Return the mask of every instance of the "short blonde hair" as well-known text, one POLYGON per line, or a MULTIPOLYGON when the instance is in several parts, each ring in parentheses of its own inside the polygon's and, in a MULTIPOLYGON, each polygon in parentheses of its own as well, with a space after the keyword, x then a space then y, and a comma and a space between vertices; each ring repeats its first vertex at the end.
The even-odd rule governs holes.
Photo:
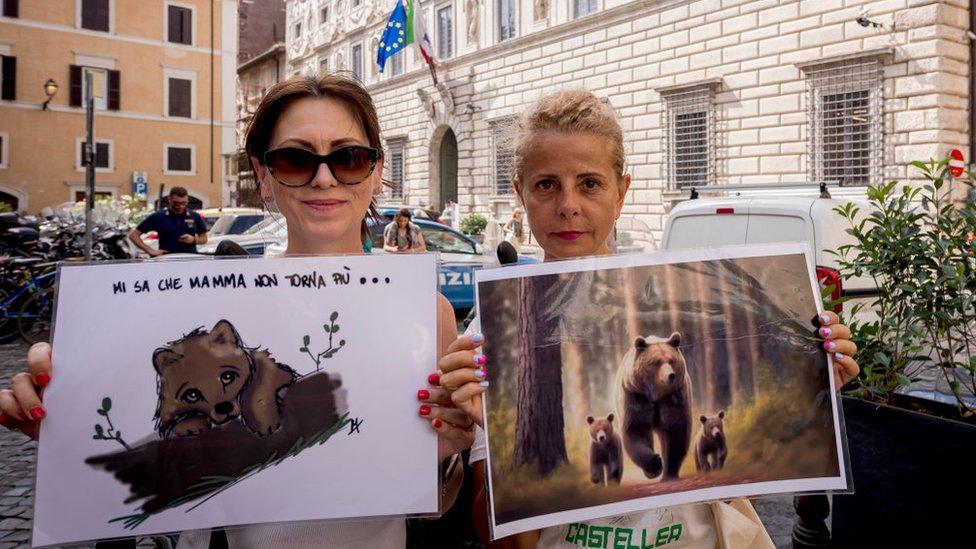
POLYGON ((513 178, 520 180, 528 146, 535 134, 551 131, 574 134, 579 133, 591 134, 607 138, 611 146, 611 162, 618 176, 622 176, 624 172, 625 160, 622 129, 611 106, 590 92, 583 90, 568 90, 544 96, 519 119, 513 142, 513 178))

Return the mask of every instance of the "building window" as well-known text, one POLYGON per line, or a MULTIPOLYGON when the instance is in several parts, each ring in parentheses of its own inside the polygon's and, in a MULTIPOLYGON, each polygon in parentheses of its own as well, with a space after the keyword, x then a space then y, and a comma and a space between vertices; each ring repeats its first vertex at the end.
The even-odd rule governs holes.
POLYGON ((393 141, 388 143, 389 159, 388 157, 389 172, 389 178, 393 185, 389 195, 391 199, 404 199, 404 191, 403 187, 404 181, 404 143, 401 141, 393 141))
POLYGON ((0 55, 0 99, 12 101, 16 99, 16 58, 11 56, 0 55))
POLYGON ((92 81, 92 95, 94 99, 94 105, 96 109, 120 110, 120 87, 121 80, 120 71, 99 67, 93 67, 78 65, 70 65, 70 93, 69 104, 74 107, 86 108, 88 99, 86 81, 90 74, 92 81))
POLYGON ((170 117, 191 118, 196 118, 196 106, 195 95, 196 89, 195 72, 177 69, 164 69, 164 95, 165 115, 170 117))
POLYGON ((497 0, 498 40, 501 42, 515 37, 517 13, 517 4, 516 0, 497 0))
POLYGON ((328 57, 324 56, 319 59, 319 70, 320 74, 326 74, 329 70, 329 62, 328 57))
POLYGON ((453 55, 453 6, 447 6, 437 11, 438 57, 441 59, 450 59, 453 55))
MULTIPOLYGON (((111 140, 102 140, 96 139, 94 142, 95 147, 94 156, 94 161, 96 172, 106 173, 114 171, 114 142, 111 140)), ((85 171, 86 167, 84 163, 86 142, 86 138, 76 138, 76 171, 85 171)))
POLYGON ((391 76, 397 76, 402 74, 404 69, 403 66, 405 53, 402 49, 401 51, 389 58, 391 65, 391 76))
POLYGON ((494 191, 496 195, 509 195, 513 194, 512 177, 513 153, 509 137, 509 127, 514 123, 511 121, 499 121, 491 125, 491 136, 492 158, 494 178, 494 191))
POLYGON ((880 59, 866 59, 853 62, 823 64, 804 68, 807 77, 808 109, 811 157, 808 168, 811 181, 835 181, 842 185, 867 185, 881 183, 883 128, 882 114, 883 96, 883 66, 880 59))
POLYGON ((0 133, 0 169, 9 169, 9 148, 8 144, 9 140, 9 135, 6 133, 0 133))
POLYGON ((577 18, 597 12, 597 0, 574 0, 574 17, 577 18))
POLYGON ((358 80, 363 81, 363 70, 362 47, 361 43, 352 47, 351 60, 351 64, 353 73, 358 80))
POLYGON ((2 3, 2 16, 7 17, 15 18, 19 17, 19 11, 18 0, 0 0, 0 3, 2 3))
POLYGON ((667 154, 669 188, 674 189, 705 185, 714 178, 714 134, 713 91, 711 85, 699 85, 677 89, 672 89, 660 92, 666 103, 666 128, 665 139, 667 154))
POLYGON ((323 6, 320 11, 320 24, 323 25, 327 23, 329 18, 329 6, 323 6))
POLYGON ((164 175, 195 175, 195 147, 192 145, 176 144, 164 144, 164 175))
POLYGON ((166 9, 166 30, 168 42, 189 45, 193 45, 193 10, 191 7, 174 4, 167 4, 166 9))
POLYGON ((111 0, 79 0, 80 20, 80 27, 85 29, 97 31, 109 32, 111 24, 111 0))

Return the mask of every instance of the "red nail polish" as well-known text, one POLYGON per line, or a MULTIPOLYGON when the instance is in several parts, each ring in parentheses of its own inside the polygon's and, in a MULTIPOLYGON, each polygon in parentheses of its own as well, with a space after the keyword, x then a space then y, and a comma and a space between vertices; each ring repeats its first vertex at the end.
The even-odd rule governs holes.
POLYGON ((434 428, 437 429, 441 428, 442 424, 441 420, 438 418, 436 419, 434 419, 433 424, 434 428))
POLYGON ((35 377, 36 384, 40 387, 46 387, 50 383, 51 377, 48 373, 40 373, 35 377))
POLYGON ((40 421, 46 416, 46 412, 44 410, 41 406, 35 406, 29 410, 29 414, 34 421, 40 421))
POLYGON ((420 389, 417 394, 417 398, 420 400, 428 400, 430 395, 428 390, 424 389, 420 389))
POLYGON ((428 382, 429 384, 434 386, 439 385, 440 378, 440 374, 436 373, 429 374, 428 378, 428 382))
POLYGON ((420 415, 425 416, 429 415, 431 411, 430 407, 426 405, 421 405, 419 411, 420 415))

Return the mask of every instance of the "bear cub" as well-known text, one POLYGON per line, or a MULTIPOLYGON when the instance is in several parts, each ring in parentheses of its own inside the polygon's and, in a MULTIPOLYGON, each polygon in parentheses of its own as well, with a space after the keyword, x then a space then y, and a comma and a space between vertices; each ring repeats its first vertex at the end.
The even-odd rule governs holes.
POLYGON ((621 480, 623 465, 621 440, 619 435, 614 432, 613 422, 615 414, 611 413, 605 418, 595 418, 591 415, 586 418, 589 425, 590 441, 590 467, 591 479, 594 484, 619 484, 621 480))
POLYGON ((698 471, 705 472, 715 469, 720 469, 724 467, 728 451, 724 430, 724 410, 710 417, 701 414, 699 419, 702 426, 696 442, 695 462, 698 471))

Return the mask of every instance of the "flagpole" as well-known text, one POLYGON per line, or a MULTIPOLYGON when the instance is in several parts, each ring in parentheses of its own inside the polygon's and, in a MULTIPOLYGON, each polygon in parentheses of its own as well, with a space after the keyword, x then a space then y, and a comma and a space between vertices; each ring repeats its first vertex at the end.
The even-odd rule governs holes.
POLYGON ((437 85, 438 87, 438 80, 437 78, 435 69, 433 65, 429 64, 428 63, 428 67, 432 76, 433 82, 436 88, 437 85))

